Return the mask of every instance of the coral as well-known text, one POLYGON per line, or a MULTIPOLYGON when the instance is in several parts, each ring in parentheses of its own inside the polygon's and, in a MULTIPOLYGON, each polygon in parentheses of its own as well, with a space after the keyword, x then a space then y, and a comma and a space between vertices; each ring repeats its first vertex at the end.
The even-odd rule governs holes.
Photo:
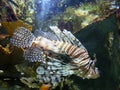
POLYGON ((75 32, 89 25, 98 21, 101 21, 105 19, 110 16, 110 15, 116 11, 117 10, 112 9, 114 10, 111 10, 110 7, 111 4, 109 0, 107 1, 100 1, 96 2, 96 4, 93 3, 89 4, 91 3, 86 3, 81 5, 77 7, 67 7, 63 13, 56 15, 55 15, 50 19, 43 22, 39 22, 41 21, 38 22, 40 23, 36 22, 38 25, 39 28, 40 25, 39 24, 43 23, 42 24, 42 28, 45 29, 46 29, 46 26, 53 25, 58 25, 59 27, 59 21, 64 22, 60 24, 65 27, 64 28, 65 30, 66 28, 66 26, 65 28, 67 22, 70 22, 73 30, 71 31, 74 32, 75 32))
POLYGON ((1 0, 0 3, 0 12, 1 10, 0 15, 0 20, 1 22, 10 21, 16 21, 17 19, 17 18, 12 8, 8 2, 7 0, 1 0))
MULTIPOLYGON (((34 19, 34 14, 35 10, 34 5, 34 0, 12 0, 14 3, 10 3, 11 6, 16 14, 18 18, 30 24, 32 24, 34 19)), ((11 0, 10 0, 10 1, 11 1, 11 0)))

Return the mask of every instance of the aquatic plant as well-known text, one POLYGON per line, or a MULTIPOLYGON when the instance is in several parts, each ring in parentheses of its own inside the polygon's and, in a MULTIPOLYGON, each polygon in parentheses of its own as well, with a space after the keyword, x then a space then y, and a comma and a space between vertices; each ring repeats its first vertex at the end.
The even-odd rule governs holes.
POLYGON ((95 3, 86 3, 79 5, 81 6, 75 7, 71 6, 67 7, 66 8, 64 12, 57 15, 53 15, 55 16, 50 19, 45 21, 43 25, 43 28, 45 27, 44 25, 48 25, 48 26, 52 24, 53 25, 58 25, 59 27, 59 21, 63 22, 62 26, 63 26, 67 25, 64 23, 69 22, 70 22, 73 29, 72 31, 75 32, 87 26, 87 25, 91 25, 90 24, 95 22, 98 21, 102 20, 109 16, 110 14, 115 12, 117 10, 115 9, 110 9, 111 5, 111 1, 110 0, 106 1, 98 1, 95 3))
POLYGON ((32 26, 30 26, 30 25, 26 23, 21 20, 16 20, 18 21, 10 22, 1 22, 2 27, 4 28, 9 35, 12 35, 16 28, 21 27, 19 26, 23 26, 27 28, 31 31, 32 30, 32 26))
POLYGON ((35 11, 34 4, 34 0, 13 0, 11 1, 15 3, 12 3, 8 0, 10 3, 12 7, 18 18, 24 21, 24 22, 28 22, 27 23, 32 25, 34 20, 34 15, 35 11))
MULTIPOLYGON (((79 7, 70 7, 66 8, 65 12, 64 12, 60 14, 54 14, 52 18, 40 23, 43 23, 43 31, 47 31, 45 33, 52 35, 54 35, 47 32, 50 31, 51 32, 48 26, 51 25, 58 25, 61 29, 62 30, 70 28, 65 26, 67 26, 66 22, 67 23, 71 23, 69 25, 73 28, 73 32, 74 32, 83 28, 95 21, 93 20, 99 21, 97 25, 91 24, 95 27, 99 29, 97 30, 93 30, 94 28, 90 28, 91 26, 86 29, 85 27, 84 31, 83 36, 87 37, 81 40, 85 45, 88 44, 88 50, 90 53, 90 55, 97 52, 98 61, 97 66, 101 68, 100 69, 103 75, 99 79, 95 80, 89 80, 91 81, 85 80, 81 80, 78 76, 76 81, 76 75, 73 79, 77 82, 77 80, 82 81, 77 83, 79 87, 84 89, 86 87, 97 89, 101 88, 103 90, 104 88, 102 83, 104 82, 104 81, 108 83, 108 85, 106 84, 105 89, 108 88, 109 90, 114 88, 119 88, 119 68, 120 64, 119 60, 120 58, 118 45, 118 37, 117 33, 116 28, 112 28, 114 27, 116 22, 110 17, 108 21, 107 18, 111 13, 111 10, 109 13, 109 7, 110 3, 102 2, 100 3, 102 4, 97 3, 97 5, 89 4, 84 4, 83 6, 79 7), (105 21, 102 21, 106 23, 102 23, 98 20, 102 20, 104 19, 100 17, 104 17, 105 21), (113 83, 110 82, 112 76, 113 83), (98 36, 94 36, 93 34, 97 35, 95 34, 96 32, 98 36), (106 27, 104 28, 100 28, 101 26, 106 27), (101 6, 106 8, 100 8, 101 6), (104 44, 101 45, 101 42, 105 44, 103 45, 104 44), (106 13, 108 15, 106 18, 106 13), (94 39, 98 39, 96 40, 94 42, 94 39), (100 44, 101 46, 102 48, 99 47, 100 44), (93 46, 95 48, 93 51, 93 46), (107 69, 109 68, 109 65, 111 69, 107 69), (109 30, 111 31, 109 33, 108 29, 109 30), (93 86, 92 82, 93 83, 95 84, 93 86), (112 20, 112 24, 110 23, 112 20), (95 49, 96 52, 94 52, 95 49), (102 38, 104 37, 105 39, 102 38), (104 54, 102 53, 105 52, 104 54), (80 84, 83 83, 82 85, 80 84), (115 87, 110 87, 113 86, 115 87)), ((35 79, 36 77, 36 69, 42 64, 40 63, 33 63, 33 64, 29 62, 24 60, 22 56, 25 49, 19 49, 16 47, 11 46, 9 43, 9 37, 5 37, 0 39, 0 69, 1 69, 3 73, 0 73, 1 77, 3 77, 2 81, 0 82, 6 85, 0 85, 4 87, 9 87, 8 84, 14 84, 16 85, 12 87, 12 90, 15 89, 22 89, 21 87, 27 88, 22 84, 20 83, 22 82, 31 88, 38 88, 41 84, 35 79), (12 79, 10 79, 14 77, 9 76, 13 76, 16 78, 12 79), (21 82, 19 82, 18 82, 20 78, 21 82), (15 83, 11 83, 14 81, 15 79, 15 83), (13 70, 16 69, 18 70, 13 70), (7 80, 9 81, 4 81, 7 80)), ((16 15, 18 15, 19 19, 21 19, 24 21, 18 20, 15 22, 1 22, 1 26, 5 28, 0 30, 1 33, 1 30, 5 31, 6 30, 8 34, 12 35, 17 27, 24 27, 31 31, 32 30, 32 26, 28 25, 32 23, 33 23, 33 18, 31 19, 32 16, 34 12, 30 13, 31 12, 27 12, 27 8, 31 8, 25 6, 29 3, 24 4, 23 2, 29 2, 29 0, 28 1, 24 0, 22 0, 22 3, 18 3, 20 2, 16 0, 12 0, 15 2, 11 2, 12 8, 13 6, 16 15), (27 22, 28 24, 24 23, 27 22)), ((74 83, 65 80, 66 83, 62 82, 61 83, 60 87, 64 87, 63 84, 68 85, 67 90, 68 88, 70 89, 74 83)), ((55 66, 54 69, 59 69, 56 65, 52 65, 55 66)), ((79 36, 83 37, 82 36, 79 32, 78 37, 80 40, 79 36)), ((70 90, 78 90, 78 88, 74 89, 73 88, 70 90)), ((48 35, 44 35, 44 37, 49 37, 48 35)), ((39 71, 38 76, 40 76, 41 75, 39 71)), ((2 14, 5 14, 4 9, 2 14)), ((4 1, 7 2, 7 0, 4 1)), ((81 77, 83 77, 82 74, 81 77)), ((41 80, 41 78, 38 79, 41 80)), ((32 11, 35 9, 31 10, 32 11)), ((62 56, 65 57, 67 56, 62 56)), ((46 59, 49 60, 51 59, 46 59)))
POLYGON ((82 81, 78 78, 77 77, 76 83, 80 83, 79 84, 81 87, 81 89, 89 90, 89 88, 92 88, 94 90, 98 89, 97 90, 101 89, 104 90, 108 89, 111 90, 115 90, 119 89, 119 81, 120 81, 119 77, 120 71, 119 66, 120 68, 120 63, 117 62, 120 62, 119 43, 118 39, 119 41, 118 29, 116 16, 117 15, 113 14, 111 15, 105 19, 101 21, 94 23, 90 25, 76 33, 75 34, 76 37, 80 39, 87 48, 88 50, 91 54, 96 53, 97 56, 98 54, 98 62, 97 64, 101 72, 101 77, 98 79, 93 81, 93 80, 90 81, 86 80, 81 83, 79 82, 82 81), (113 82, 111 82, 111 77, 112 79, 113 82), (85 85, 83 88, 82 85, 85 85), (105 82, 107 83, 104 83, 105 82))

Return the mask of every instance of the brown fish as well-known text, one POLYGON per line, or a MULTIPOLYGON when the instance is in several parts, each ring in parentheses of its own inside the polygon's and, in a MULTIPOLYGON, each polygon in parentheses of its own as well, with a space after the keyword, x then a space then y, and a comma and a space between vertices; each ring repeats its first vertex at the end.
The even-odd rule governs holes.
MULTIPOLYGON (((52 51, 56 53, 64 54, 69 56, 71 59, 72 60, 68 63, 76 69, 74 69, 77 73, 77 75, 83 78, 91 79, 95 79, 95 78, 99 77, 99 72, 97 67, 95 67, 96 58, 95 60, 91 60, 91 59, 86 49, 81 43, 79 46, 78 46, 74 44, 64 41, 55 40, 51 40, 41 36, 35 37, 30 31, 23 27, 21 27, 17 29, 14 33, 10 41, 13 45, 18 47, 25 48, 34 47, 35 44, 38 47, 36 48, 41 48, 45 50, 52 51)), ((35 51, 35 55, 34 57, 34 53, 33 52, 33 56, 29 57, 32 58, 29 60, 36 58, 36 57, 38 54, 36 54, 36 51, 35 51)), ((60 31, 56 28, 54 28, 55 30, 59 32, 60 31)), ((41 52, 39 51, 37 51, 37 52, 41 52)), ((35 50, 36 50, 37 49, 33 49, 35 50)), ((42 54, 39 54, 39 56, 40 55, 42 54)), ((39 59, 38 57, 37 60, 39 59)), ((34 61, 36 61, 35 59, 34 61)))

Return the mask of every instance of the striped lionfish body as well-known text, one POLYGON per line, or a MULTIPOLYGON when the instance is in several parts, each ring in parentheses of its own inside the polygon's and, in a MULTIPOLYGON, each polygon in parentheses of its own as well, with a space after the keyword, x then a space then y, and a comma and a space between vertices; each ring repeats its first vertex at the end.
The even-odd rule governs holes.
MULTIPOLYGON (((62 31, 58 28, 54 26, 51 26, 50 28, 54 33, 58 39, 59 40, 55 40, 51 38, 47 38, 41 34, 40 36, 36 37, 28 30, 22 27, 18 28, 14 34, 11 39, 11 43, 15 46, 23 48, 26 48, 24 55, 25 59, 29 60, 30 61, 34 62, 38 61, 44 63, 48 63, 45 61, 41 58, 42 54, 42 51, 47 50, 45 51, 49 51, 49 50, 56 53, 65 54, 70 57, 71 61, 68 63, 65 64, 67 65, 69 64, 70 68, 66 71, 72 70, 74 73, 75 74, 82 77, 83 78, 91 78, 93 79, 98 77, 99 75, 98 69, 95 66, 95 60, 91 60, 86 49, 80 42, 77 38, 75 38, 73 34, 66 30, 62 31)), ((44 65, 41 65, 40 69, 42 72, 41 68, 44 68, 43 72, 44 71, 46 71, 45 67, 42 66, 44 65)), ((55 69, 59 71, 61 69, 55 69)), ((51 78, 53 77, 48 76, 51 78)), ((42 74, 38 75, 41 76, 41 75, 42 74)), ((49 66, 48 64, 46 65, 49 66)), ((62 69, 63 70, 66 68, 62 69)), ((69 75, 71 75, 70 73, 69 75)), ((45 81, 44 79, 43 81, 45 81)))

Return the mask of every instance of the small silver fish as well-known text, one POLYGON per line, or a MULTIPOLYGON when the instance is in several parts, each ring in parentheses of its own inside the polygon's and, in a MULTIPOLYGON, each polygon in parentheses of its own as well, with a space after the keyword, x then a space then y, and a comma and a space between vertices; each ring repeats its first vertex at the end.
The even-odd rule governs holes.
POLYGON ((49 58, 49 61, 45 63, 40 64, 40 66, 38 66, 36 70, 37 74, 37 78, 39 82, 44 83, 42 82, 46 83, 50 83, 54 86, 57 86, 58 84, 59 83, 63 81, 64 81, 65 78, 73 74, 75 72, 71 69, 72 67, 66 64, 64 64, 58 60, 56 59, 51 58, 50 60, 49 58))

